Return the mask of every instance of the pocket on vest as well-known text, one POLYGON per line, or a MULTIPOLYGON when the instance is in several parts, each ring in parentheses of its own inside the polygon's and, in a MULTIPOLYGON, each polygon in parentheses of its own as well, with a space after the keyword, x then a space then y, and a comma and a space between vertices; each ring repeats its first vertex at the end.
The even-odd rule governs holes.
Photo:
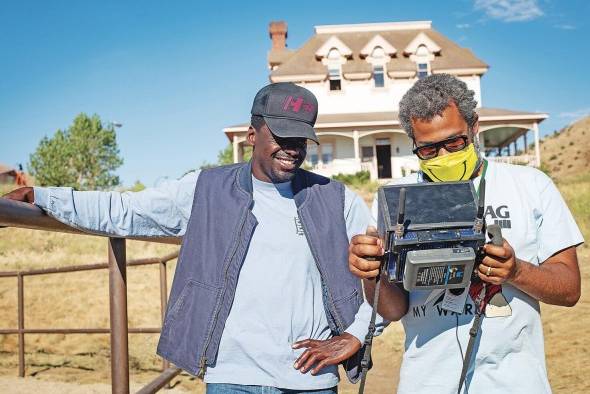
POLYGON ((177 345, 181 346, 184 344, 188 346, 192 345, 190 341, 199 338, 204 338, 208 332, 211 324, 213 309, 216 304, 220 289, 191 279, 184 286, 178 299, 171 308, 166 318, 162 332, 162 336, 172 339, 177 345))

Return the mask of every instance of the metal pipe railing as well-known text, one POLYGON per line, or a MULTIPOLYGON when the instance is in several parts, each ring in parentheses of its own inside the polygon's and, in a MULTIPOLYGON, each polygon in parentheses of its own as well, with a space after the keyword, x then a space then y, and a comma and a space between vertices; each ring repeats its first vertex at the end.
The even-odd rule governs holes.
MULTIPOLYGON (((58 221, 48 215, 40 208, 32 204, 12 200, 0 197, 0 227, 16 227, 40 230, 61 232, 79 234, 88 234, 106 237, 104 234, 95 234, 91 232, 85 232, 58 221)), ((162 243, 181 244, 181 237, 124 237, 130 239, 162 243)))
MULTIPOLYGON (((18 285, 18 329, 0 329, 0 334, 18 334, 19 340, 18 350, 19 354, 19 376, 25 377, 25 334, 36 333, 59 334, 88 333, 110 333, 111 341, 111 376, 113 393, 129 393, 128 333, 160 333, 160 328, 128 328, 126 270, 128 266, 159 264, 160 270, 160 291, 161 317, 163 321, 167 303, 167 283, 166 262, 179 256, 177 252, 158 258, 139 259, 126 262, 126 238, 108 237, 108 263, 18 271, 0 272, 0 278, 16 277, 18 285), (29 276, 92 270, 96 269, 109 269, 109 286, 110 328, 53 329, 26 329, 24 315, 24 277, 29 276)), ((41 209, 31 204, 0 198, 0 227, 15 227, 80 234, 87 233, 62 223, 44 213, 41 209)), ((163 373, 141 390, 142 393, 154 393, 164 386, 181 371, 177 368, 170 368, 168 362, 163 360, 163 373)), ((179 244, 182 239, 174 237, 134 237, 133 239, 156 242, 179 244)), ((101 234, 93 235, 106 236, 101 234)))

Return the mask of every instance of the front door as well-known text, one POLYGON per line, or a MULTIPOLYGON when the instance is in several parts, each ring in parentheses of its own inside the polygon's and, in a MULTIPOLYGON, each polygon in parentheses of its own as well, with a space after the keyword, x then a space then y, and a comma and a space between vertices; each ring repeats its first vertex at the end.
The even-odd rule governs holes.
POLYGON ((391 144, 384 145, 378 144, 376 147, 377 164, 378 174, 378 178, 392 178, 391 165, 391 144))

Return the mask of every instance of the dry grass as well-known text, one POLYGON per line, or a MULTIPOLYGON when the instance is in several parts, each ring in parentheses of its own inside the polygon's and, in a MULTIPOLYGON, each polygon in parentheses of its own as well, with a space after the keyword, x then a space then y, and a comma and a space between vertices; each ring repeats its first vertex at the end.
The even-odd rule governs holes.
POLYGON ((541 145, 541 154, 543 165, 552 175, 556 180, 576 174, 585 173, 590 168, 590 117, 586 117, 560 130, 553 135, 544 138, 541 145))
MULTIPOLYGON (((108 270, 93 271, 25 277, 25 328, 109 328, 108 293, 108 270)), ((102 334, 80 335, 31 335, 26 336, 26 350, 27 374, 43 379, 85 383, 109 382, 110 373, 109 348, 109 336, 102 334)), ((105 238, 54 233, 20 229, 1 229, 0 234, 0 267, 7 271, 105 262, 107 254, 107 242, 105 238)), ((156 327, 160 326, 159 266, 141 266, 128 268, 128 301, 129 327, 156 327)), ((158 334, 132 334, 129 339, 130 363, 135 380, 146 382, 158 374, 162 362, 155 354, 158 334)), ((13 328, 17 326, 16 278, 0 278, 0 309, 2 313, 1 328, 13 328)), ((0 335, 0 375, 13 376, 17 373, 17 335, 0 335)), ((132 241, 128 241, 127 247, 128 259, 161 256, 176 250, 179 246, 132 241)), ((175 260, 168 264, 169 282, 175 269, 175 260)))
MULTIPOLYGON (((590 249, 587 245, 578 249, 578 254, 582 277, 582 297, 576 306, 572 308, 566 308, 542 304, 541 308, 545 339, 545 348, 548 372, 551 385, 555 393, 590 393, 590 387, 590 342, 590 336, 588 328, 590 321, 590 249)), ((584 237, 587 241, 590 235, 587 231, 584 237)))

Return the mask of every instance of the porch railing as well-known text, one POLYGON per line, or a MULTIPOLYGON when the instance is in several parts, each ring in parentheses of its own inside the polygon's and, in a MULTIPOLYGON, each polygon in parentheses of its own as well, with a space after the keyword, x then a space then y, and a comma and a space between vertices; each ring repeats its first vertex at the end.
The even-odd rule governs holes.
POLYGON ((488 160, 501 163, 512 164, 517 164, 531 166, 537 167, 537 161, 536 156, 532 155, 517 155, 515 156, 490 156, 486 157, 488 160))
MULTIPOLYGON (((126 274, 127 266, 134 266, 158 264, 160 269, 160 295, 161 317, 163 321, 167 303, 167 284, 166 263, 178 256, 177 252, 158 258, 126 260, 126 238, 109 237, 108 242, 108 263, 20 271, 0 272, 0 278, 17 277, 18 328, 0 329, 0 334, 18 334, 19 376, 25 377, 25 334, 79 334, 110 333, 111 373, 112 393, 129 393, 129 374, 128 333, 160 333, 160 327, 138 328, 128 328, 127 303, 127 281, 126 274), (109 296, 110 328, 81 328, 75 329, 53 328, 38 329, 25 327, 24 290, 24 277, 29 276, 94 270, 109 269, 109 296)), ((87 234, 66 225, 48 216, 40 209, 33 205, 0 198, 0 227, 17 227, 80 234, 87 234)), ((163 373, 138 392, 144 394, 155 393, 182 371, 163 360, 163 373)), ((146 241, 179 244, 180 238, 169 237, 157 238, 132 238, 146 241)))

